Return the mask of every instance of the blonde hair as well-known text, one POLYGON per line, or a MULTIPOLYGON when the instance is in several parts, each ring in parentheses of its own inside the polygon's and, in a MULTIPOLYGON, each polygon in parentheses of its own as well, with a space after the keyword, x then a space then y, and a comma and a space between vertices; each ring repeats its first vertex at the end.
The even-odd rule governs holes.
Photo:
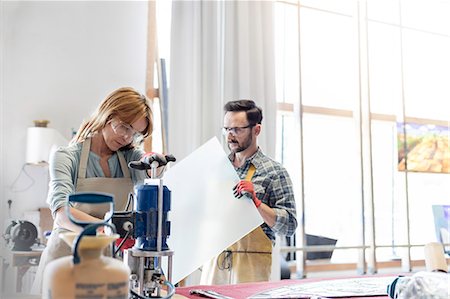
MULTIPOLYGON (((110 121, 112 119, 116 117, 127 124, 131 124, 143 117, 147 118, 147 126, 144 132, 142 132, 145 138, 152 134, 153 124, 152 111, 148 100, 144 95, 129 87, 123 87, 114 91, 105 98, 100 104, 97 109, 88 120, 82 123, 72 141, 72 142, 77 143, 83 142, 87 138, 98 132, 106 126, 110 121)), ((125 148, 131 148, 137 145, 132 143, 125 148)))

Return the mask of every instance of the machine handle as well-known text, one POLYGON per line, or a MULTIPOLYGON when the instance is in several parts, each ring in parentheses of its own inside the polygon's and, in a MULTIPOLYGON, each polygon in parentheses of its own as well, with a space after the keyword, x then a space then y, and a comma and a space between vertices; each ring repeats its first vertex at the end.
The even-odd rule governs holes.
MULTIPOLYGON (((80 262, 80 258, 78 252, 78 248, 81 240, 83 236, 90 236, 92 231, 94 231, 95 232, 97 228, 101 226, 105 226, 110 227, 113 233, 116 233, 116 229, 113 223, 106 223, 100 222, 102 223, 92 223, 85 227, 83 231, 78 235, 74 242, 73 253, 73 263, 75 264, 79 264, 80 262)), ((114 250, 113 252, 113 258, 114 256, 114 250)))
POLYGON ((146 156, 146 161, 133 161, 129 162, 128 166, 131 168, 139 170, 147 170, 152 168, 152 163, 154 166, 155 162, 157 163, 156 167, 167 165, 170 162, 174 162, 177 160, 176 159, 173 155, 169 154, 164 156, 165 160, 160 159, 155 155, 151 155, 147 157, 146 156))
POLYGON ((167 155, 165 157, 168 163, 169 162, 175 162, 176 160, 176 158, 171 154, 167 155))
MULTIPOLYGON (((94 223, 86 221, 82 221, 75 219, 70 211, 71 203, 96 204, 102 204, 109 203, 110 207, 109 209, 109 213, 106 213, 107 217, 100 222, 95 224, 104 225, 111 219, 114 211, 114 199, 113 195, 105 193, 95 192, 79 192, 81 193, 76 193, 68 195, 68 199, 69 205, 66 206, 66 212, 70 220, 75 224, 84 227, 86 227, 94 223)), ((86 233, 90 235, 95 235, 97 231, 93 230, 86 233)))
POLYGON ((107 202, 113 203, 113 195, 107 193, 93 192, 80 192, 68 195, 68 201, 71 202, 87 203, 94 204, 109 203, 107 202))

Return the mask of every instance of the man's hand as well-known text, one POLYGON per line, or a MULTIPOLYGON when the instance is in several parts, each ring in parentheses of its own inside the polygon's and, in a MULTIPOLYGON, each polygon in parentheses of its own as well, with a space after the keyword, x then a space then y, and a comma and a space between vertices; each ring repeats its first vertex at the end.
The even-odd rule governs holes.
POLYGON ((254 203, 257 208, 262 204, 262 201, 258 199, 254 190, 254 186, 252 182, 243 180, 242 180, 238 182, 238 183, 233 189, 233 193, 235 197, 239 198, 243 196, 246 193, 251 196, 252 199, 254 203))

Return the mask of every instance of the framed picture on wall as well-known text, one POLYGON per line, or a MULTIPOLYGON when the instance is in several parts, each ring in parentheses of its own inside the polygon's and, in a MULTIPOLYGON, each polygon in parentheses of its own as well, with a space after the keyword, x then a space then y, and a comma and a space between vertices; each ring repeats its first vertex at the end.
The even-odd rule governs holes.
POLYGON ((432 125, 409 123, 397 123, 398 155, 398 171, 404 171, 421 172, 444 173, 450 173, 450 157, 449 136, 450 132, 449 127, 432 125))

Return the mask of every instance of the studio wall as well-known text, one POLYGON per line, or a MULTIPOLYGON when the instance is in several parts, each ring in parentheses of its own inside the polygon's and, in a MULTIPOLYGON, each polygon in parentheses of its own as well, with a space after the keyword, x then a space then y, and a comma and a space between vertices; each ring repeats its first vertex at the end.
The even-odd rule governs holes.
POLYGON ((46 198, 48 182, 48 167, 25 166, 26 173, 21 170, 25 162, 26 135, 27 127, 33 126, 33 120, 46 119, 50 121, 49 127, 56 129, 67 139, 71 138, 73 130, 77 129, 83 119, 88 117, 94 110, 98 103, 111 91, 121 86, 130 86, 144 92, 146 67, 147 27, 147 3, 139 1, 128 2, 104 1, 89 2, 85 1, 50 1, 46 2, 34 1, 1 1, 1 102, 0 108, 1 118, 0 124, 1 132, 1 186, 0 194, 2 219, 9 218, 20 218, 29 211, 34 211, 46 205, 46 198), (8 200, 12 201, 10 210, 8 206, 8 200))

